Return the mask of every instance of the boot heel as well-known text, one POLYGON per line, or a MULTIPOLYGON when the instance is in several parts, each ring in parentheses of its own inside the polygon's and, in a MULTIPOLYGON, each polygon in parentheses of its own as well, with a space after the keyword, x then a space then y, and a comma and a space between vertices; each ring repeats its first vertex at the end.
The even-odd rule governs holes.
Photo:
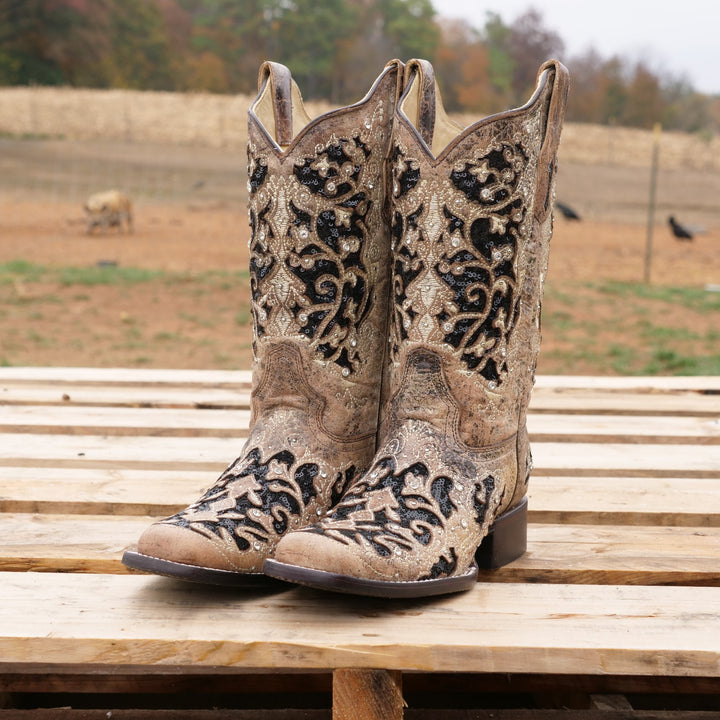
POLYGON ((524 498, 518 506, 498 517, 492 525, 475 554, 475 560, 480 569, 497 569, 520 557, 525 553, 527 546, 527 498, 524 498))

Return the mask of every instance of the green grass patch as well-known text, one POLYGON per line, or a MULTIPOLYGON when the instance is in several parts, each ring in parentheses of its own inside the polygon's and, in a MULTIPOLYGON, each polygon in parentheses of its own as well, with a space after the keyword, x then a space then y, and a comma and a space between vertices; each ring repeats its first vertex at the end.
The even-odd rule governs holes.
POLYGON ((576 304, 578 299, 576 294, 560 290, 557 286, 549 282, 545 286, 544 292, 545 302, 549 301, 568 306, 573 308, 576 304))
POLYGON ((36 282, 44 278, 49 270, 45 267, 25 260, 14 260, 0 264, 0 284, 9 284, 17 281, 30 282, 36 282))
POLYGON ((672 342, 693 341, 703 339, 703 336, 684 327, 677 327, 656 325, 644 319, 637 323, 641 335, 646 341, 659 343, 668 342, 672 342))
POLYGON ((600 283, 590 283, 588 286, 604 294, 624 299, 636 298, 646 300, 653 300, 681 306, 702 313, 707 312, 720 311, 720 294, 708 292, 701 288, 691 287, 659 286, 613 281, 607 281, 600 283))
POLYGON ((90 266, 86 267, 67 267, 57 270, 57 278, 62 285, 71 286, 124 285, 124 286, 155 281, 166 277, 166 273, 162 271, 130 267, 104 266, 90 266))
POLYGON ((168 343, 171 342, 178 342, 183 341, 184 337, 180 334, 166 331, 161 331, 154 334, 153 339, 154 342, 168 343))
MULTIPOLYGON (((131 285, 159 281, 172 285, 188 285, 207 286, 223 290, 246 287, 250 270, 228 271, 210 270, 197 273, 173 272, 143 268, 108 265, 101 265, 54 267, 42 265, 19 259, 0 263, 0 285, 20 281, 25 283, 36 282, 41 280, 58 282, 65 286, 131 285)), ((76 299, 88 299, 87 294, 77 294, 76 299)))
POLYGON ((182 312, 178 314, 180 318, 197 326, 208 329, 215 327, 215 321, 212 319, 207 317, 203 317, 188 313, 182 312))
POLYGON ((608 348, 607 354, 614 372, 623 375, 632 374, 636 359, 636 352, 633 348, 617 343, 613 343, 608 348))
POLYGON ((710 355, 686 355, 669 348, 658 348, 652 353, 652 357, 641 371, 641 374, 660 375, 664 374, 677 375, 720 375, 720 354, 710 355))
POLYGON ((243 308, 235 314, 235 323, 240 326, 246 326, 250 325, 251 321, 251 312, 249 308, 243 308))

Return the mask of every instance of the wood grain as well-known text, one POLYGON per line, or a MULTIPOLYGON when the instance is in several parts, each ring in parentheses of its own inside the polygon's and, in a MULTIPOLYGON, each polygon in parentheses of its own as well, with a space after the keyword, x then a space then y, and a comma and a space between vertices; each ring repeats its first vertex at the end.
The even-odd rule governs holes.
MULTIPOLYGON (((190 469, 223 468, 242 450, 243 440, 234 438, 160 437, 141 436, 129 440, 121 436, 81 435, 37 435, 30 433, 0 434, 0 465, 30 466, 44 462, 55 467, 135 467, 186 466, 190 469)), ((671 477, 711 477, 720 474, 720 448, 712 445, 673 444, 665 445, 579 442, 575 443, 539 442, 532 444, 536 475, 571 474, 649 475, 671 477)))
MULTIPOLYGON (((502 568, 480 574, 483 580, 491 582, 544 582, 549 583, 654 585, 658 584, 720 586, 720 527, 682 527, 531 524, 528 529, 528 551, 521 558, 502 568)), ((95 515, 91 516, 35 514, 0 514, 3 535, 0 541, 0 570, 93 573, 129 573, 120 561, 123 551, 134 546, 143 530, 154 520, 149 517, 95 515)))
POLYGON ((397 602, 338 596, 299 589, 263 593, 227 592, 141 576, 28 573, 0 573, 0 658, 7 663, 63 663, 97 667, 106 664, 191 665, 281 669, 355 667, 444 672, 522 672, 532 667, 536 673, 624 674, 701 676, 720 675, 720 648, 712 629, 720 623, 720 588, 482 584, 467 593, 438 599, 397 602))
MULTIPOLYGON (((187 506, 216 480, 217 465, 210 470, 197 470, 179 465, 170 470, 118 467, 41 467, 32 464, 22 467, 0 464, 0 512, 11 513, 140 515, 167 516, 187 506)), ((535 474, 529 485, 529 511, 531 521, 545 523, 567 523, 647 525, 720 526, 720 483, 713 477, 703 478, 600 476, 548 476, 535 474)))
MULTIPOLYGON (((251 381, 251 372, 247 370, 194 370, 190 369, 55 367, 0 367, 0 383, 13 382, 47 382, 82 383, 91 382, 103 384, 179 384, 205 386, 210 385, 249 385, 251 381)), ((720 376, 604 376, 540 375, 536 379, 536 388, 562 391, 567 389, 620 390, 640 390, 644 392, 697 390, 702 391, 713 390, 720 391, 720 376)))
POLYGON ((402 720, 404 704, 402 694, 402 680, 400 672, 365 668, 337 668, 333 674, 333 720, 402 720))
MULTIPOLYGON (((66 405, 18 404, 5 406, 0 417, 0 432, 77 435, 83 434, 218 437, 246 438, 249 429, 250 411, 242 409, 214 409, 146 407, 128 407, 64 404, 66 405)), ((691 441, 697 444, 720 444, 720 420, 710 417, 610 415, 571 415, 560 413, 531 413, 528 419, 528 428, 533 442, 547 442, 680 443, 691 441)))

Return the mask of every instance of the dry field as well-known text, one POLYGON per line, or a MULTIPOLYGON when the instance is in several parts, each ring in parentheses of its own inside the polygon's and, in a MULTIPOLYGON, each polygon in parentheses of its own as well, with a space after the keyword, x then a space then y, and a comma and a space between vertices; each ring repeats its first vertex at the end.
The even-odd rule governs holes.
MULTIPOLYGON (((18 116, 30 124, 25 130, 7 125, 7 90, 0 90, 0 363, 16 365, 125 366, 196 368, 248 368, 250 363, 250 327, 245 200, 244 116, 246 99, 138 93, 157 97, 154 111, 123 92, 86 95, 85 139, 71 127, 75 114, 57 104, 74 100, 63 91, 43 105, 35 95, 35 111, 21 110, 21 95, 13 96, 18 116), (85 236, 81 207, 87 193, 115 185, 125 188, 136 201, 136 233, 128 235, 85 236), (131 107, 133 124, 113 131, 109 117, 123 118, 111 101, 131 107), (140 117, 148 116, 147 127, 164 129, 163 137, 140 137, 140 117), (22 135, 64 135, 66 139, 20 139, 22 135), (55 114, 55 132, 39 121, 55 114), (163 126, 163 103, 174 108, 163 126), (111 138, 126 137, 130 126, 132 143, 111 138)), ((720 281, 720 141, 673 134, 662 134, 650 286, 642 284, 652 134, 618 128, 568 125, 562 144, 557 196, 583 214, 580 223, 557 217, 543 316, 543 346, 540 373, 589 373, 720 374, 720 293, 705 290, 720 281), (665 224, 669 213, 705 230, 690 243, 678 243, 665 224)))
MULTIPOLYGON (((41 87, 0 88, 0 134, 79 140, 108 140, 139 143, 161 143, 231 149, 243 151, 246 140, 246 114, 252 98, 248 96, 215 95, 207 93, 177 93, 124 90, 99 90, 41 87)), ((568 124, 564 131, 561 158, 566 162, 644 167, 648 166, 653 139, 652 132, 627 128, 568 124)), ((663 164, 666 168, 720 171, 720 139, 679 133, 664 133, 662 141, 663 164)), ((330 109, 326 102, 309 102, 306 106, 311 118, 330 109)), ((455 117, 463 126, 477 120, 475 116, 459 115, 455 117)))

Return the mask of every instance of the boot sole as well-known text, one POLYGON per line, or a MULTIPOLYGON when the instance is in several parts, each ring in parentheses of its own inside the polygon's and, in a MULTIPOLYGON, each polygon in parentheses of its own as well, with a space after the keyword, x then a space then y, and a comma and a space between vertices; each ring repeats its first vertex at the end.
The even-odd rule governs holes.
POLYGON ((527 501, 525 497, 517 507, 497 518, 475 554, 475 561, 464 575, 425 580, 396 582, 366 579, 283 563, 273 559, 264 560, 263 572, 273 578, 314 588, 349 594, 387 598, 415 598, 447 594, 469 590, 476 584, 478 576, 478 566, 484 569, 497 569, 522 556, 527 548, 527 501))
POLYGON ((197 583, 228 587, 249 588, 264 588, 276 585, 275 581, 262 573, 244 573, 203 567, 180 563, 150 556, 134 551, 125 551, 122 558, 122 562, 126 567, 144 572, 171 578, 197 583))
POLYGON ((428 580, 394 582, 364 579, 282 563, 273 559, 266 559, 262 569, 268 576, 281 580, 313 588, 341 593, 386 598, 414 598, 446 594, 465 591, 473 587, 477 581, 478 569, 474 564, 464 575, 428 580))

